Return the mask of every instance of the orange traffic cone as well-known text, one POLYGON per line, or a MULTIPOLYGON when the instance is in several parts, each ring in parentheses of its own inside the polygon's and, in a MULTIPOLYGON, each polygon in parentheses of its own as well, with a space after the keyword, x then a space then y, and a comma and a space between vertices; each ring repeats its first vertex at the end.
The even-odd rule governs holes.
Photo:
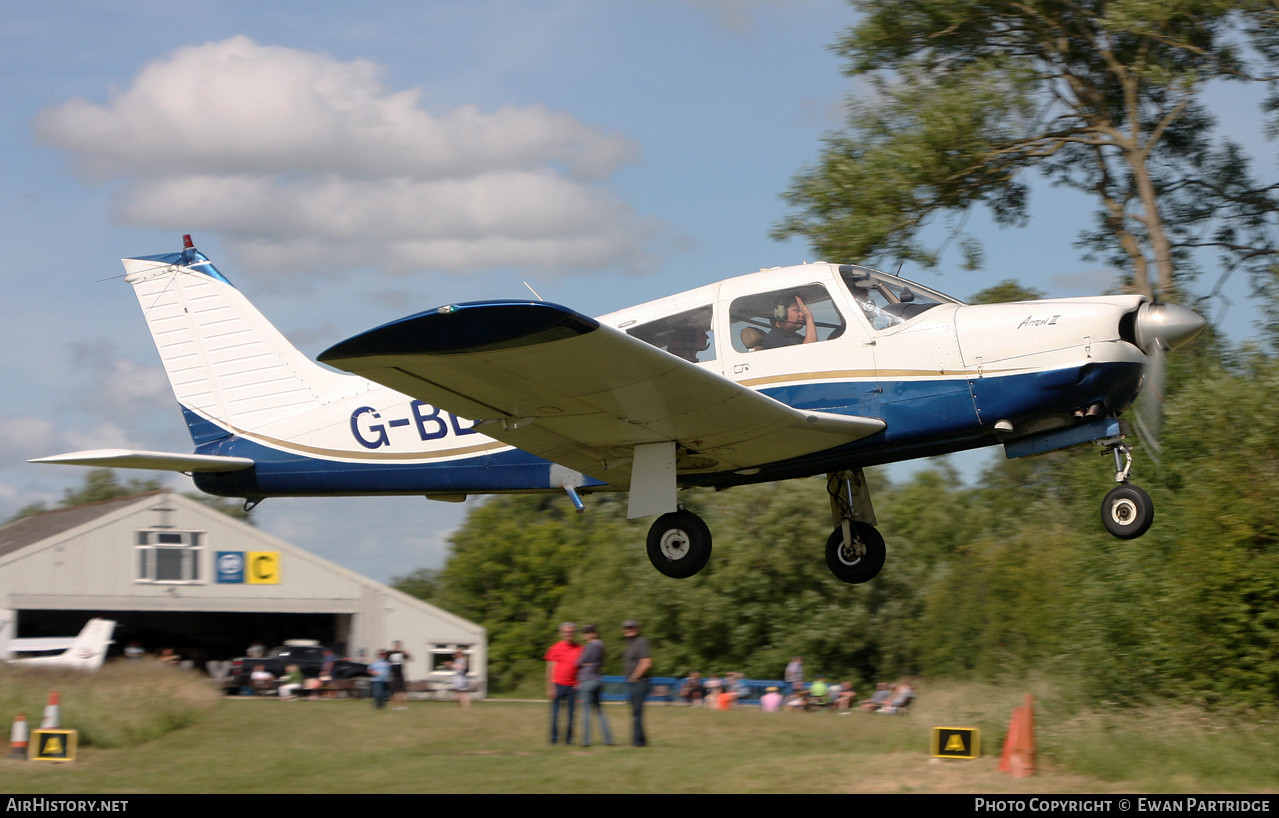
POLYGON ((49 698, 49 702, 44 709, 41 725, 41 729, 60 729, 60 714, 59 695, 57 691, 52 691, 49 698))
POLYGON ((1035 774, 1035 757, 1033 730, 1033 697, 1028 694, 1025 699, 1025 704, 1014 709, 998 770, 1010 773, 1014 777, 1025 777, 1035 774))
POLYGON ((16 759, 25 759, 27 755, 29 732, 25 714, 18 714, 11 728, 11 746, 9 758, 16 759))

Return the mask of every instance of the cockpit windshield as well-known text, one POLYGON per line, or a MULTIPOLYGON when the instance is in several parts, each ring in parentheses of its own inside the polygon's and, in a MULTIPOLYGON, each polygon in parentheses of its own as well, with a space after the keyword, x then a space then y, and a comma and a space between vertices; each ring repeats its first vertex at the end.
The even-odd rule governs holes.
POLYGON ((840 265, 839 270, 842 279, 860 308, 876 330, 884 330, 907 322, 925 311, 941 304, 959 304, 963 302, 928 288, 892 275, 857 265, 840 265))

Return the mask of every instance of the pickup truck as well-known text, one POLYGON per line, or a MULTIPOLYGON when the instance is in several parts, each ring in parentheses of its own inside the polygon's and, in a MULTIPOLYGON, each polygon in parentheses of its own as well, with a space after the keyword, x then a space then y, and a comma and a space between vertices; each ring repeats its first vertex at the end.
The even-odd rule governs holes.
MULTIPOLYGON (((231 694, 250 684, 250 674, 259 665, 278 679, 285 674, 288 666, 297 665, 305 678, 315 678, 319 676, 323 663, 323 655, 326 648, 313 640, 288 640, 284 645, 273 648, 262 658, 242 657, 233 660, 224 682, 224 688, 231 694)), ((369 676, 367 665, 336 657, 332 676, 336 681, 369 676)))

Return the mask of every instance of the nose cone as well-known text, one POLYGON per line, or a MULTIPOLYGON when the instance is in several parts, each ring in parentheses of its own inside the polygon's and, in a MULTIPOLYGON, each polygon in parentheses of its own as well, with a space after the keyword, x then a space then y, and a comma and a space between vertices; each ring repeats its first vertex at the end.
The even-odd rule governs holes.
POLYGON ((1179 305, 1164 303, 1143 303, 1139 310, 1136 323, 1136 337, 1138 346, 1146 353, 1151 353, 1157 345, 1164 351, 1180 346, 1195 337, 1206 325, 1205 319, 1194 311, 1179 305))

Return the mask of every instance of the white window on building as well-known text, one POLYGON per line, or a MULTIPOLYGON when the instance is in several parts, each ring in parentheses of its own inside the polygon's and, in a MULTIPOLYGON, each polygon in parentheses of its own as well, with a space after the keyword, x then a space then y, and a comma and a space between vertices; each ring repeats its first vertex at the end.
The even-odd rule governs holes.
POLYGON ((468 644, 450 643, 446 644, 437 643, 432 646, 430 658, 430 673, 451 673, 455 652, 462 651, 465 655, 468 666, 468 675, 473 675, 475 671, 472 655, 472 645, 468 644))
POLYGON ((166 530, 141 530, 137 532, 137 573, 134 581, 145 583, 197 583, 201 581, 200 570, 203 548, 202 542, 203 532, 166 530))

